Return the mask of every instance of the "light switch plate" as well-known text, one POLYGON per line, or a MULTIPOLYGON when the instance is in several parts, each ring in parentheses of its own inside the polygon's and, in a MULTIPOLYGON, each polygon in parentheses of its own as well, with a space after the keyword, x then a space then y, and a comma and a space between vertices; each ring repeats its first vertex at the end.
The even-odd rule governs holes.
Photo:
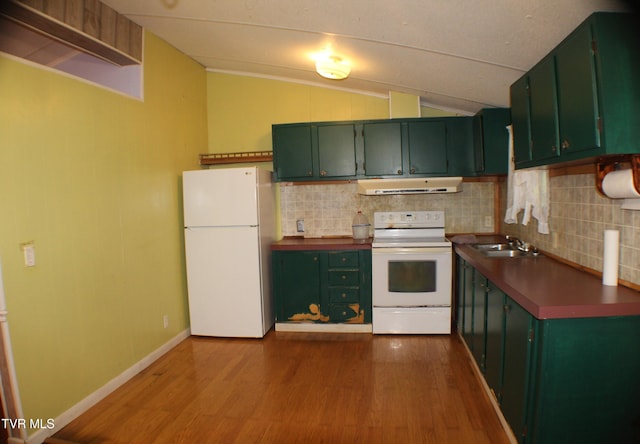
POLYGON ((24 258, 24 262, 26 267, 33 267, 36 265, 35 256, 35 246, 33 242, 21 243, 21 247, 23 251, 24 258))

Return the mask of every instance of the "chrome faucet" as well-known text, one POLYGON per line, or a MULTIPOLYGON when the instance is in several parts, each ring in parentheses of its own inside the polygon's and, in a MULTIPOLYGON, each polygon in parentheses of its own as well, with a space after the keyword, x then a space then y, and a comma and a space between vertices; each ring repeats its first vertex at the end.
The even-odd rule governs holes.
POLYGON ((517 249, 524 252, 528 252, 530 249, 530 244, 521 240, 521 239, 507 235, 505 237, 508 243, 510 244, 514 244, 516 248, 517 249))

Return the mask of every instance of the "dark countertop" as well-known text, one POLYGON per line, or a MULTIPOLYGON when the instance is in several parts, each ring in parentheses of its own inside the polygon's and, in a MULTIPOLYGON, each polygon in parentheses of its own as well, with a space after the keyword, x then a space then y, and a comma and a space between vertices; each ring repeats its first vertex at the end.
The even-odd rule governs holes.
MULTIPOLYGON (((479 271, 501 290, 508 295, 534 316, 539 319, 550 319, 619 316, 640 315, 640 292, 621 286, 603 286, 600 278, 545 256, 518 258, 488 258, 468 244, 454 244, 456 252, 479 271)), ((493 243, 504 239, 504 237, 490 236, 477 236, 478 243, 493 243)))
POLYGON ((372 237, 366 240, 355 240, 351 237, 337 237, 335 238, 285 238, 271 244, 271 251, 289 251, 312 250, 371 250, 372 237))

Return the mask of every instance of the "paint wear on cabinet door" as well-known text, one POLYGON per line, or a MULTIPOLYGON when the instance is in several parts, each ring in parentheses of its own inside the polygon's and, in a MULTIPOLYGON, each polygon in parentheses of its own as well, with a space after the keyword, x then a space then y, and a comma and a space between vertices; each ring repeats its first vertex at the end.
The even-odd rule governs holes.
POLYGON ((277 323, 300 322, 329 323, 345 323, 360 324, 371 323, 371 254, 370 250, 344 251, 311 251, 272 251, 273 267, 274 295, 276 306, 276 319, 277 323))

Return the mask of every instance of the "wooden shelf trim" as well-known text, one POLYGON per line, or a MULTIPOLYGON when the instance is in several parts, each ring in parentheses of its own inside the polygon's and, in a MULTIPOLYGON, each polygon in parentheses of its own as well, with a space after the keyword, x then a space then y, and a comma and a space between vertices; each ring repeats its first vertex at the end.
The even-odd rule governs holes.
POLYGON ((273 159, 273 155, 272 151, 259 151, 257 152, 227 153, 221 153, 215 154, 211 153, 205 154, 200 154, 200 165, 215 165, 222 164, 243 163, 266 162, 271 162, 273 159))

